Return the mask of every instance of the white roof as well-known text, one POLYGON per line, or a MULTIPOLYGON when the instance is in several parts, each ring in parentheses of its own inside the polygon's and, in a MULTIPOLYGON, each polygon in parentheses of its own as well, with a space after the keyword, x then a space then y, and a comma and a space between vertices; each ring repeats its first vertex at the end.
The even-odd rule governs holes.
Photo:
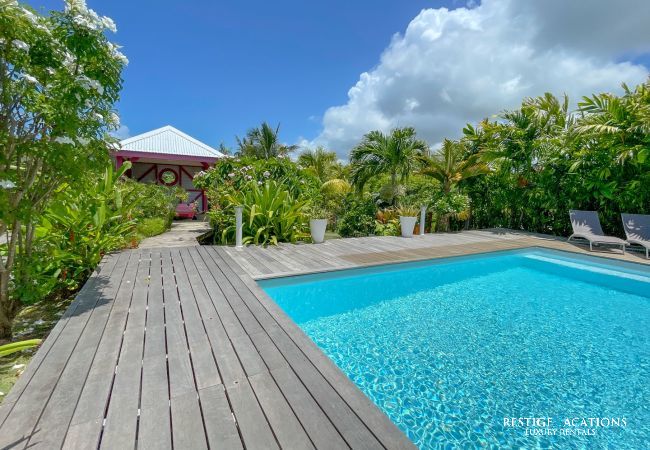
POLYGON ((222 153, 173 127, 169 125, 125 139, 120 142, 122 150, 175 155, 182 156, 209 157, 209 158, 224 157, 222 153))

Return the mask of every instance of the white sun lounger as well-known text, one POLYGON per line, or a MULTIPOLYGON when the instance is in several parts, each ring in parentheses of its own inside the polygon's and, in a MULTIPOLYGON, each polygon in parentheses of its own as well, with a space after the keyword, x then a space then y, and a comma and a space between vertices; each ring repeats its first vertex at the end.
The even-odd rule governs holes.
POLYGON ((628 244, 635 244, 645 247, 645 255, 646 259, 649 259, 650 241, 650 215, 632 214, 621 214, 624 229, 626 234, 628 244))
POLYGON ((581 238, 588 241, 590 250, 593 251, 593 244, 603 244, 621 246, 623 253, 625 253, 625 246, 629 245, 625 240, 612 236, 605 235, 602 229, 597 212, 593 211, 570 210, 570 218, 573 230, 573 234, 568 239, 569 241, 574 238, 581 238))

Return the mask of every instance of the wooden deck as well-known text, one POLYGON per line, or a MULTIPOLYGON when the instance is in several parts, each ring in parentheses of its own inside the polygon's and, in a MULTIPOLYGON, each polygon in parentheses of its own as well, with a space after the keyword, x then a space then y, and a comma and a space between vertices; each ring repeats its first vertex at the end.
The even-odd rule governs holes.
POLYGON ((276 448, 412 448, 412 444, 386 416, 299 330, 228 255, 219 247, 190 247, 177 249, 127 251, 106 257, 32 360, 0 408, 0 448, 131 448, 180 449, 225 448, 269 449, 276 448))
POLYGON ((262 279, 401 262, 449 257, 504 250, 532 247, 542 247, 611 258, 619 260, 644 264, 650 264, 650 260, 646 260, 641 252, 629 251, 623 256, 619 248, 594 247, 599 251, 589 252, 588 247, 574 243, 567 243, 565 238, 499 229, 487 230, 465 231, 457 233, 445 233, 427 234, 409 239, 387 236, 329 240, 319 245, 289 244, 283 243, 277 246, 261 247, 252 246, 240 248, 224 247, 224 251, 231 257, 254 279, 262 279))
MULTIPOLYGON (((391 238, 366 238, 334 240, 318 245, 284 245, 266 248, 193 247, 126 251, 106 257, 50 334, 0 408, 0 448, 165 448, 188 449, 213 448, 382 448, 393 449, 414 447, 401 432, 315 345, 259 288, 253 279, 531 246, 543 246, 575 251, 583 250, 555 239, 495 230, 431 235, 411 239, 391 238)), ((618 256, 612 252, 607 256, 639 262, 646 262, 636 255, 618 256)))

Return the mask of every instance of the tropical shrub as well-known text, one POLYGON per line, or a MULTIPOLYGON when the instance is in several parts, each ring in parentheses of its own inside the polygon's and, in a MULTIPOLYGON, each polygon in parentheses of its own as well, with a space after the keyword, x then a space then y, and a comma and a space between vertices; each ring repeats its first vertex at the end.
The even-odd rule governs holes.
POLYGON ((195 186, 200 189, 205 189, 211 204, 218 203, 222 198, 224 193, 240 190, 251 181, 255 181, 260 185, 269 180, 273 180, 282 183, 289 191, 292 196, 296 197, 304 195, 311 195, 318 192, 320 184, 317 178, 308 172, 302 169, 295 163, 287 158, 256 159, 247 157, 240 158, 223 158, 219 160, 209 169, 196 175, 194 179, 195 186))
MULTIPOLYGON (((184 189, 178 186, 170 187, 149 183, 142 183, 126 178, 120 180, 120 189, 123 193, 124 198, 133 204, 134 208, 130 212, 131 218, 137 221, 139 225, 149 219, 163 219, 164 225, 159 232, 151 235, 160 234, 168 229, 175 215, 176 206, 181 202, 187 202, 189 194, 184 189)), ((155 228, 150 225, 149 229, 152 233, 155 228)))
POLYGON ((437 198, 432 205, 436 220, 439 226, 439 231, 448 231, 450 227, 450 220, 455 219, 459 221, 464 221, 468 219, 470 214, 469 205, 471 204, 468 196, 459 192, 450 192, 448 193, 444 193, 437 198))
POLYGON ((243 206, 243 244, 252 243, 256 245, 264 245, 271 244, 276 245, 280 242, 295 242, 308 237, 308 218, 305 212, 306 202, 297 200, 293 197, 283 184, 273 181, 267 181, 260 186, 256 182, 252 181, 241 190, 228 196, 228 217, 232 217, 232 222, 221 231, 220 239, 222 243, 233 243, 235 239, 234 209, 235 205, 243 206))
POLYGON ((376 224, 375 220, 377 209, 375 203, 369 195, 361 195, 349 194, 344 201, 345 206, 344 210, 338 219, 337 229, 337 233, 343 237, 353 237, 366 236, 374 233, 376 224))
POLYGON ((336 152, 328 151, 321 147, 314 149, 307 149, 298 156, 297 162, 300 167, 306 170, 319 179, 323 183, 333 179, 339 179, 342 171, 342 166, 337 160, 336 152))
MULTIPOLYGON (((241 204, 250 208, 254 199, 264 199, 263 195, 256 195, 268 189, 276 191, 289 201, 300 205, 300 215, 306 215, 305 206, 311 203, 312 199, 320 198, 320 180, 287 158, 256 159, 250 158, 225 158, 216 162, 212 168, 195 176, 194 183, 199 188, 205 189, 210 203, 210 209, 207 214, 213 229, 213 242, 225 244, 234 242, 234 208, 238 203, 232 202, 246 202, 241 204), (247 197, 253 187, 253 197, 247 197)), ((244 226, 243 237, 247 243, 274 243, 278 241, 293 241, 300 239, 305 230, 299 227, 295 234, 285 232, 285 228, 279 224, 282 233, 267 235, 265 231, 258 235, 259 229, 252 225, 244 226), (260 239, 265 235, 268 239, 260 239), (277 236, 273 240, 270 236, 277 236)), ((292 208, 280 209, 268 204, 257 204, 256 211, 272 209, 275 214, 292 214, 288 218, 274 217, 273 220, 292 222, 297 219, 293 216, 296 212, 292 208)), ((261 218, 257 218, 254 224, 258 224, 261 218)), ((297 220, 296 225, 302 222, 297 220)), ((271 226, 267 224, 263 227, 271 226)))
POLYGON ((88 175, 80 179, 74 186, 65 184, 59 187, 53 199, 49 202, 36 227, 33 249, 31 255, 22 255, 17 261, 17 268, 23 272, 30 283, 15 283, 12 287, 12 295, 22 303, 32 303, 43 299, 54 293, 66 295, 78 289, 107 252, 125 247, 135 246, 139 238, 158 234, 169 228, 178 197, 186 194, 167 187, 137 183, 121 177, 130 166, 128 162, 116 172, 109 162, 102 177, 88 175))
POLYGON ((576 113, 569 112, 567 98, 560 100, 550 94, 525 100, 519 110, 503 112, 497 122, 483 121, 476 127, 469 125, 465 128, 463 141, 469 154, 481 154, 491 168, 488 176, 473 178, 463 183, 463 189, 471 198, 472 224, 476 227, 504 227, 552 234, 567 235, 570 231, 568 209, 598 210, 605 231, 612 234, 622 234, 620 212, 650 213, 650 89, 650 81, 632 89, 624 86, 624 95, 601 94, 583 98, 576 113))
POLYGON ((399 216, 397 211, 391 207, 377 212, 376 217, 374 234, 380 236, 399 236, 401 233, 399 216))
POLYGON ((18 268, 28 273, 32 283, 16 283, 13 294, 24 303, 31 303, 41 299, 58 287, 64 288, 69 291, 74 291, 92 272, 105 253, 128 245, 134 236, 136 222, 132 218, 132 212, 141 200, 140 198, 125 199, 120 179, 122 175, 131 165, 125 164, 117 173, 113 169, 111 163, 105 169, 103 177, 96 179, 85 177, 75 188, 64 184, 60 187, 55 198, 49 204, 36 228, 34 251, 30 257, 26 255, 17 261, 18 268))
POLYGON ((142 219, 137 223, 136 228, 136 232, 139 237, 144 238, 158 235, 164 232, 169 228, 169 224, 166 217, 165 218, 159 217, 148 217, 142 219))

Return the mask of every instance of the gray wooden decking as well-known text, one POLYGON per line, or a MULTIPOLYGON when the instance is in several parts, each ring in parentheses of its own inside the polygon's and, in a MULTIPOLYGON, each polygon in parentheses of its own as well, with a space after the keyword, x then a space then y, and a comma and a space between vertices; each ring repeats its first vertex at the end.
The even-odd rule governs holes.
POLYGON ((347 239, 333 239, 317 245, 291 244, 283 243, 277 246, 261 247, 252 246, 240 248, 224 247, 224 251, 230 256, 254 279, 262 279, 391 263, 456 256, 529 247, 543 247, 580 253, 584 253, 644 264, 650 263, 638 252, 634 253, 629 251, 624 256, 619 249, 599 247, 597 252, 589 252, 587 247, 572 243, 567 243, 565 238, 499 229, 492 230, 474 230, 455 233, 443 233, 427 234, 409 239, 390 236, 378 236, 347 239))
POLYGON ((293 323, 228 255, 219 247, 190 247, 177 249, 134 250, 107 256, 46 340, 0 408, 0 448, 135 448, 170 448, 183 449, 218 448, 270 449, 275 448, 412 448, 412 444, 293 323))
MULTIPOLYGON (((107 256, 50 334, 0 408, 0 448, 173 448, 178 449, 229 448, 412 448, 412 444, 364 394, 316 347, 258 286, 253 279, 531 246, 540 246, 582 252, 580 248, 553 238, 494 230, 420 236, 412 239, 383 237, 333 240, 317 245, 291 245, 263 248, 197 247, 131 250, 107 256)), ((639 256, 610 253, 606 256, 646 263, 639 256)))

